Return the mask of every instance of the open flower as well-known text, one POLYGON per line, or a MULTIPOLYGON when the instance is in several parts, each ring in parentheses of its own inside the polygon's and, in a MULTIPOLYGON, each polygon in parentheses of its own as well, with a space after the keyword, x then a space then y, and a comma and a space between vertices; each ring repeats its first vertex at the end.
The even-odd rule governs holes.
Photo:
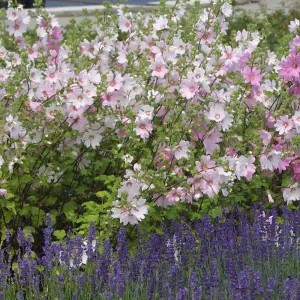
POLYGON ((251 85, 258 86, 260 85, 260 82, 262 79, 261 71, 255 67, 251 69, 250 67, 246 66, 242 72, 246 83, 250 83, 251 85))

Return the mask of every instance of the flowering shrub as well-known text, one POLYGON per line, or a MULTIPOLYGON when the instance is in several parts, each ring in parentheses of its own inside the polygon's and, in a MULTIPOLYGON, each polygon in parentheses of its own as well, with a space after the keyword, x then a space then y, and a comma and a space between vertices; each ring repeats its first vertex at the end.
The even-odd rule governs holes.
POLYGON ((10 269, 9 262, 11 258, 8 254, 10 243, 10 235, 6 237, 6 248, 0 250, 0 270, 1 274, 0 299, 83 299, 203 299, 299 299, 300 295, 299 269, 300 247, 299 243, 300 229, 300 211, 290 211, 285 208, 281 217, 285 220, 279 224, 276 208, 267 214, 260 209, 251 210, 254 216, 254 221, 250 221, 245 212, 234 210, 230 216, 225 215, 212 222, 208 216, 190 223, 173 223, 169 229, 163 225, 163 235, 149 234, 139 230, 138 246, 134 254, 130 254, 126 230, 122 227, 117 234, 117 244, 115 248, 108 239, 101 246, 101 253, 96 250, 100 245, 95 239, 95 226, 91 226, 88 237, 85 241, 79 236, 68 238, 65 244, 51 243, 52 226, 50 216, 47 217, 47 227, 44 231, 45 236, 44 255, 40 257, 34 257, 31 248, 32 239, 20 230, 18 236, 20 251, 17 261, 13 266, 14 274, 10 269))
POLYGON ((232 8, 228 1, 214 1, 213 7, 202 10, 198 3, 191 9, 178 2, 169 10, 162 1, 160 9, 151 16, 119 10, 116 16, 96 14, 96 21, 86 20, 79 24, 72 22, 64 31, 54 16, 39 9, 36 28, 28 31, 29 14, 20 7, 8 9, 0 33, 0 93, 1 105, 0 158, 1 230, 14 229, 13 238, 17 239, 17 228, 34 226, 34 234, 38 235, 46 214, 50 213, 57 229, 54 234, 59 239, 64 238, 69 227, 73 224, 81 234, 87 229, 89 222, 96 222, 102 235, 109 234, 119 226, 119 221, 124 224, 137 224, 149 214, 151 219, 158 222, 185 214, 190 220, 207 213, 213 216, 220 214, 222 208, 230 208, 236 200, 246 206, 253 202, 267 200, 280 206, 284 201, 290 205, 300 199, 299 172, 300 93, 299 82, 300 63, 298 21, 291 22, 290 29, 295 36, 290 43, 288 57, 278 57, 266 48, 258 32, 238 31, 230 45, 223 42, 229 25, 226 19, 232 15, 232 8))

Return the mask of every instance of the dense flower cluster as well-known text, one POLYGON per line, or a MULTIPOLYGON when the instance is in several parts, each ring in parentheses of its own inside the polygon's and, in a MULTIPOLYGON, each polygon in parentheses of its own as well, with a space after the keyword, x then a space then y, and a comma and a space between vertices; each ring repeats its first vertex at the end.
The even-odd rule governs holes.
MULTIPOLYGON (((106 208, 124 224, 136 224, 145 218, 150 205, 168 206, 180 202, 191 203, 197 199, 212 198, 222 195, 227 198, 237 180, 251 182, 255 177, 284 179, 280 195, 288 204, 300 199, 299 172, 300 165, 298 136, 300 132, 300 74, 299 35, 290 43, 290 55, 282 61, 272 51, 261 52, 259 32, 238 31, 232 45, 222 44, 222 38, 228 31, 227 17, 232 15, 231 5, 226 1, 215 1, 213 6, 203 10, 191 28, 184 28, 186 6, 179 3, 168 14, 147 16, 119 10, 117 21, 112 18, 98 27, 75 47, 64 41, 63 32, 54 16, 45 14, 37 17, 37 27, 32 37, 25 35, 29 17, 21 7, 7 9, 7 36, 0 40, 0 98, 5 119, 1 124, 0 139, 1 195, 9 194, 9 199, 14 199, 15 214, 27 215, 25 203, 35 206, 42 218, 54 202, 60 212, 62 194, 54 195, 55 191, 75 193, 82 180, 82 176, 90 172, 97 161, 105 162, 107 153, 112 156, 106 169, 99 171, 114 176, 121 184, 113 191, 116 201, 111 201, 106 208)), ((292 32, 298 32, 297 20, 289 26, 292 32)), ((279 182, 271 179, 267 197, 272 198, 272 182, 279 182)), ((13 213, 7 213, 7 222, 13 219, 13 213)))
POLYGON ((17 295, 17 299, 29 299, 34 296, 38 299, 53 299, 59 295, 59 299, 172 299, 176 300, 199 299, 288 299, 300 299, 300 273, 298 264, 300 253, 299 237, 300 233, 300 217, 299 210, 295 211, 284 209, 282 217, 284 222, 278 223, 276 210, 266 213, 260 208, 253 209, 254 221, 250 221, 245 211, 240 211, 236 208, 229 216, 224 212, 223 218, 218 218, 212 223, 208 216, 192 223, 173 223, 169 229, 163 224, 163 235, 153 234, 149 235, 140 228, 138 244, 134 255, 130 255, 126 231, 123 227, 118 233, 116 246, 112 246, 111 241, 107 239, 101 246, 101 253, 97 250, 100 245, 95 239, 95 228, 92 223, 87 239, 77 236, 68 238, 65 244, 51 243, 52 226, 50 216, 47 217, 47 227, 44 231, 45 238, 44 257, 34 257, 31 247, 31 236, 19 231, 18 236, 20 250, 12 275, 9 263, 12 258, 5 252, 9 249, 10 235, 6 236, 6 248, 0 251, 0 270, 1 274, 0 299, 12 299, 8 295, 17 295))

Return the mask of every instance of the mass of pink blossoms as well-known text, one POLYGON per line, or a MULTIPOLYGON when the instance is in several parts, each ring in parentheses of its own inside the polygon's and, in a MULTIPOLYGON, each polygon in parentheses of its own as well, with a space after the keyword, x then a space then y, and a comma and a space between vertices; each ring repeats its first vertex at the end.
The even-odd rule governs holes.
POLYGON ((97 154, 116 153, 114 159, 119 161, 120 170, 109 170, 121 182, 111 207, 112 218, 118 218, 124 224, 136 224, 146 217, 150 205, 167 206, 182 202, 192 203, 205 198, 226 197, 232 192, 233 186, 241 181, 251 182, 256 176, 279 178, 283 176, 289 179, 287 186, 281 186, 280 197, 275 199, 271 186, 263 193, 270 203, 280 202, 280 198, 289 204, 300 199, 300 144, 298 139, 300 132, 300 52, 299 21, 291 22, 290 29, 295 35, 289 46, 290 54, 282 58, 270 51, 257 58, 256 51, 260 46, 261 38, 257 32, 240 31, 236 33, 234 45, 221 44, 221 37, 227 34, 229 24, 226 20, 232 13, 232 6, 224 0, 203 10, 193 28, 178 30, 178 25, 184 20, 186 6, 182 4, 175 6, 168 15, 145 16, 119 10, 117 23, 112 19, 106 20, 106 26, 97 26, 90 39, 83 37, 73 54, 74 46, 65 42, 63 30, 54 16, 45 12, 38 17, 34 41, 27 37, 28 13, 20 7, 7 9, 7 39, 0 38, 0 85, 1 115, 5 116, 1 124, 0 137, 0 201, 8 192, 15 195, 19 192, 11 182, 15 176, 31 175, 26 184, 27 195, 33 195, 43 180, 52 186, 63 185, 70 170, 75 173, 92 168, 97 154), (71 165, 62 164, 50 155, 51 151, 57 153, 71 165), (26 165, 29 157, 37 157, 36 164, 26 165), (289 99, 283 96, 287 90, 289 99), (6 39, 15 47, 6 44, 6 39))

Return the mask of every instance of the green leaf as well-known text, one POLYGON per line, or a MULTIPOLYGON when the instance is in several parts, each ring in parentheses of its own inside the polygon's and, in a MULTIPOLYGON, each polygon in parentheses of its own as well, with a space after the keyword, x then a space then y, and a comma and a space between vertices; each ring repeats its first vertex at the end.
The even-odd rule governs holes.
POLYGON ((63 207, 63 212, 65 213, 67 212, 76 210, 78 206, 77 206, 76 202, 72 201, 70 201, 66 203, 63 207))
POLYGON ((86 215, 88 216, 84 216, 85 221, 90 222, 97 222, 99 218, 99 216, 97 215, 86 215))
POLYGON ((58 230, 54 231, 53 235, 58 239, 63 239, 66 235, 66 234, 65 230, 58 230))

